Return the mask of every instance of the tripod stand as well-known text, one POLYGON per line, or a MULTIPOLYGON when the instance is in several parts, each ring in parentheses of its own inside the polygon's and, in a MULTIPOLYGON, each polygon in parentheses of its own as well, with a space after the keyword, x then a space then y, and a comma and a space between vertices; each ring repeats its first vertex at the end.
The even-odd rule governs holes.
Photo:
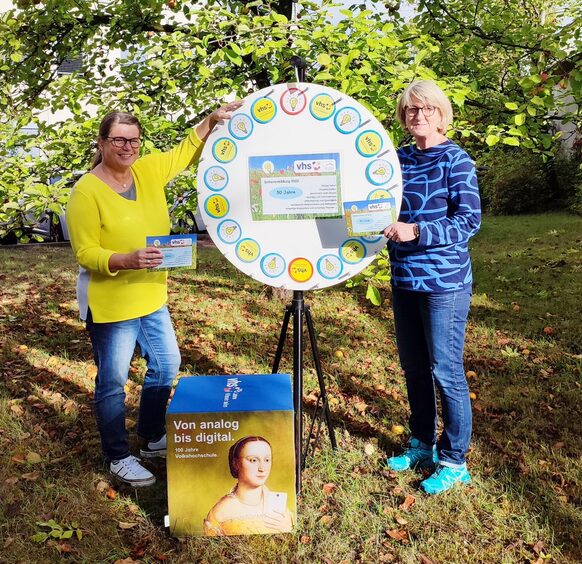
POLYGON ((309 306, 305 305, 303 291, 294 291, 292 302, 286 309, 273 365, 272 374, 278 371, 290 319, 293 315, 293 387, 295 444, 296 458, 296 490, 299 494, 301 487, 301 474, 304 467, 304 461, 310 450, 311 439, 313 439, 312 450, 314 451, 318 441, 324 417, 328 430, 333 450, 337 448, 323 375, 318 351, 314 326, 309 306), (311 420, 304 450, 302 449, 303 433, 302 408, 303 384, 303 319, 304 315, 307 326, 320 391, 311 420), (313 433, 317 420, 317 431, 313 433))

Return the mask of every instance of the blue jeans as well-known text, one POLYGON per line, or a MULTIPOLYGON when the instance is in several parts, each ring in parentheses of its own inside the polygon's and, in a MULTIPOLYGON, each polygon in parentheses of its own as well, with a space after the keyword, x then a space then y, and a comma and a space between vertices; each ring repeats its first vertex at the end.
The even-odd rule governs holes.
POLYGON ((94 323, 89 309, 87 317, 87 328, 90 334, 97 371, 95 387, 94 409, 105 457, 112 461, 124 458, 130 454, 127 431, 125 425, 125 394, 124 387, 127 381, 130 364, 137 343, 147 364, 147 368, 141 394, 137 434, 148 441, 157 440, 162 437, 165 431, 165 412, 174 379, 178 372, 181 358, 167 306, 163 307, 146 316, 119 322, 103 323, 94 323))
POLYGON ((405 375, 411 414, 409 423, 412 436, 429 448, 436 443, 437 413, 435 385, 439 390, 444 428, 437 445, 440 462, 446 466, 458 466, 464 464, 471 438, 472 424, 471 402, 463 365, 463 354, 466 324, 470 303, 471 294, 469 290, 444 293, 428 293, 393 289, 393 304, 398 352, 405 375))

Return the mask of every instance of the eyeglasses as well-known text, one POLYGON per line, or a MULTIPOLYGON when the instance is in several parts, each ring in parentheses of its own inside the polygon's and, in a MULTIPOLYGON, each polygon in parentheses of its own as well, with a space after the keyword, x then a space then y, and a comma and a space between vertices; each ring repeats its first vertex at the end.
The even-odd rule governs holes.
POLYGON ((129 139, 124 137, 106 137, 106 139, 110 141, 115 147, 119 148, 123 148, 128 142, 132 148, 136 148, 140 147, 141 143, 141 138, 133 138, 129 139))
POLYGON ((421 110, 425 117, 430 117, 435 114, 436 108, 432 106, 428 106, 420 107, 412 106, 408 107, 408 105, 405 109, 406 113, 409 117, 415 117, 421 110))

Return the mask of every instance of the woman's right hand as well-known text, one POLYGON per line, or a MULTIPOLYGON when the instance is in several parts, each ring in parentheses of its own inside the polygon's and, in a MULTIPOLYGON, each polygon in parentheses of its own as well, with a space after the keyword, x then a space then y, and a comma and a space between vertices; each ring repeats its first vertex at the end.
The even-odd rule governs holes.
POLYGON ((233 101, 235 102, 226 103, 215 110, 198 125, 196 130, 197 134, 202 141, 206 141, 210 133, 216 124, 220 121, 230 119, 233 112, 240 108, 243 104, 243 101, 233 101))
POLYGON ((154 268, 158 266, 162 263, 163 256, 161 251, 157 248, 153 246, 139 249, 130 253, 125 254, 117 253, 112 255, 109 260, 109 269, 113 272, 120 270, 136 270, 150 268, 154 268))

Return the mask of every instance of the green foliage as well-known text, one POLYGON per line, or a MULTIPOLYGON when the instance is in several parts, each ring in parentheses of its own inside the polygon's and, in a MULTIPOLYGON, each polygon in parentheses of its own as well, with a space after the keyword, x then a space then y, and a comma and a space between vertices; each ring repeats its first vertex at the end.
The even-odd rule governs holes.
POLYGON ((372 263, 361 272, 346 282, 346 287, 350 288, 354 288, 359 286, 366 285, 366 298, 374 305, 378 306, 382 304, 382 297, 379 286, 384 286, 390 279, 390 269, 387 249, 383 248, 372 263))
POLYGON ((521 147, 552 156, 555 152, 557 136, 553 135, 553 121, 557 115, 563 115, 566 121, 572 121, 580 127, 581 117, 575 108, 569 107, 564 103, 564 93, 571 92, 577 100, 582 89, 581 59, 582 44, 580 30, 582 19, 582 6, 578 0, 563 1, 557 4, 548 0, 488 0, 477 5, 461 0, 422 0, 419 4, 419 14, 415 20, 420 29, 439 42, 440 49, 432 54, 424 64, 438 70, 442 80, 449 81, 454 77, 463 77, 472 92, 464 102, 462 114, 466 119, 466 137, 463 142, 474 156, 479 156, 485 145, 491 147, 500 144, 512 147, 521 147))
POLYGON ((527 151, 516 149, 512 151, 504 150, 496 151, 489 164, 489 168, 480 180, 479 184, 482 197, 483 209, 495 215, 506 215, 541 212, 547 211, 555 207, 548 171, 548 166, 543 161, 540 155, 527 151))
POLYGON ((496 215, 506 215, 541 212, 560 209, 568 209, 578 214, 582 208, 581 204, 582 184, 582 171, 579 159, 575 157, 567 157, 561 154, 546 160, 542 154, 520 149, 507 150, 500 149, 491 153, 488 162, 488 170, 480 179, 479 183, 484 210, 496 215))
MULTIPOLYGON (((557 145, 550 126, 554 113, 565 111, 557 90, 577 94, 582 86, 580 25, 582 11, 578 1, 566 1, 557 7, 544 0, 487 0, 476 13, 472 5, 460 0, 419 2, 417 18, 404 22, 392 3, 375 2, 354 5, 331 17, 332 3, 326 0, 320 5, 308 0, 295 4, 297 17, 291 20, 293 2, 284 0, 275 5, 259 0, 251 2, 213 0, 202 5, 190 1, 136 0, 97 2, 87 0, 18 1, 17 8, 0 15, 0 109, 0 157, 10 156, 0 171, 1 237, 7 225, 16 228, 35 212, 63 207, 67 193, 58 187, 47 188, 47 179, 64 171, 85 170, 90 162, 98 117, 110 109, 130 110, 144 121, 149 138, 144 149, 163 148, 180 137, 224 97, 241 96, 272 83, 295 80, 295 68, 289 63, 293 55, 307 60, 307 80, 336 88, 366 104, 386 127, 397 145, 403 136, 393 117, 396 97, 406 84, 417 78, 435 78, 450 96, 457 115, 454 133, 476 158, 494 145, 521 146, 550 155, 557 145), (29 146, 37 148, 40 156, 33 158, 13 153, 22 126, 36 123, 40 134, 29 146), (58 75, 57 68, 64 59, 81 55, 83 68, 71 75, 58 75), (45 116, 59 112, 56 122, 47 122, 45 116), (21 202, 32 207, 22 216, 21 202)), ((569 112, 564 117, 580 121, 581 117, 569 112)))
POLYGON ((37 543, 42 543, 50 539, 65 540, 71 539, 74 535, 79 542, 83 537, 83 533, 78 524, 74 522, 70 525, 61 525, 51 518, 48 522, 36 522, 37 526, 43 529, 30 537, 31 540, 37 543))
POLYGON ((560 207, 566 208, 575 213, 582 214, 582 161, 580 156, 565 156, 559 153, 551 163, 551 179, 555 186, 555 190, 559 196, 560 200, 560 207))

